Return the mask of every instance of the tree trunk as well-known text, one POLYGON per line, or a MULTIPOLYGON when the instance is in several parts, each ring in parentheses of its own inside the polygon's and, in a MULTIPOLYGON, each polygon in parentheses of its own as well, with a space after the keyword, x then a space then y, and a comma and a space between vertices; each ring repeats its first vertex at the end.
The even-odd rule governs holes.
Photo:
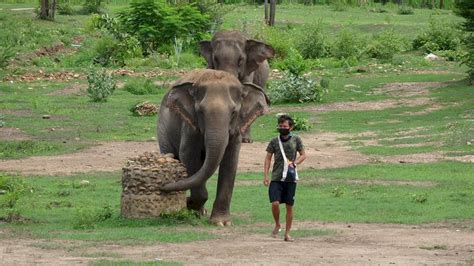
POLYGON ((445 0, 440 0, 439 4, 439 8, 442 9, 446 8, 445 7, 445 0))
POLYGON ((52 0, 52 1, 51 5, 49 0, 40 0, 40 9, 39 18, 45 20, 54 20, 55 13, 56 7, 56 0, 52 0))
POLYGON ((269 24, 269 19, 268 14, 269 10, 268 9, 268 0, 264 0, 264 6, 265 24, 269 24))
POLYGON ((274 26, 275 20, 276 4, 276 0, 270 0, 270 15, 269 22, 269 26, 274 26))

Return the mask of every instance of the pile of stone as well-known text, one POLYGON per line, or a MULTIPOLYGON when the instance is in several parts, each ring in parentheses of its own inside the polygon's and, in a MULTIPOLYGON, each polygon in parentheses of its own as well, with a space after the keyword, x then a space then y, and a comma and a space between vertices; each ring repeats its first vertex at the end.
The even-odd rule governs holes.
POLYGON ((174 159, 172 154, 163 155, 158 153, 149 153, 147 152, 139 156, 130 159, 123 168, 122 182, 121 211, 123 217, 130 218, 151 218, 158 217, 163 213, 169 213, 179 211, 186 207, 186 191, 166 193, 160 191, 160 188, 165 184, 178 181, 187 177, 186 169, 179 160, 174 159))

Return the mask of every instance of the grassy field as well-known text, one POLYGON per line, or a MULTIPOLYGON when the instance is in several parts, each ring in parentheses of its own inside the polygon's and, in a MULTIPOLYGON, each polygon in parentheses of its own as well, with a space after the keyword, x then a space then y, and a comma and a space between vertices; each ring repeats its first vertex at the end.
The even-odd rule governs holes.
MULTIPOLYGON (((5 128, 17 128, 28 139, 22 140, 0 139, 0 159, 4 160, 78 152, 101 141, 154 141, 156 117, 136 117, 128 109, 138 102, 149 101, 158 105, 167 89, 158 86, 155 94, 135 95, 119 87, 106 103, 93 103, 86 95, 87 82, 84 77, 88 73, 91 56, 89 52, 96 37, 88 28, 89 16, 58 16, 57 22, 38 22, 30 12, 14 12, 7 9, 31 5, 0 3, 0 35, 14 37, 17 45, 13 48, 21 60, 0 74, 0 124, 5 128), (82 37, 84 47, 78 50, 28 59, 34 50, 62 41, 68 46, 76 36, 82 37), (9 78, 30 74, 66 72, 79 75, 69 80, 49 80, 40 78, 27 81, 9 78), (74 94, 62 92, 73 87, 74 94), (14 20, 19 27, 9 26, 14 20), (43 115, 49 115, 51 119, 43 119, 43 115)), ((272 108, 289 110, 293 115, 308 119, 313 128, 308 133, 334 132, 352 136, 341 139, 356 151, 368 156, 388 156, 440 152, 453 156, 474 155, 472 144, 474 133, 474 91, 465 82, 465 68, 457 62, 440 61, 426 62, 421 51, 406 51, 397 54, 391 62, 381 62, 374 59, 363 59, 351 66, 344 66, 338 60, 322 59, 320 66, 309 71, 312 77, 327 77, 330 81, 330 90, 319 104, 280 104, 272 108), (385 101, 400 101, 402 97, 385 92, 376 93, 382 86, 396 82, 438 82, 427 90, 426 95, 405 98, 429 97, 430 101, 420 105, 374 110, 332 110, 324 112, 310 111, 314 107, 351 102, 374 104, 385 101), (367 140, 377 140, 377 145, 366 145, 367 140), (440 107, 427 112, 433 106, 440 107)), ((216 239, 222 236, 222 231, 189 213, 183 212, 160 219, 135 221, 120 217, 121 172, 98 172, 70 176, 25 176, 0 173, 0 190, 17 191, 12 194, 0 194, 0 229, 9 237, 70 241, 70 247, 108 243, 124 245, 147 245, 159 242, 174 243, 216 239)), ((474 193, 473 164, 449 161, 408 164, 392 164, 375 161, 364 165, 331 169, 314 169, 301 172, 302 180, 297 192, 296 221, 417 224, 449 221, 474 220, 474 193)), ((390 7, 387 13, 371 12, 371 8, 348 8, 337 13, 329 6, 280 5, 277 11, 277 27, 300 34, 306 25, 321 22, 332 36, 345 27, 358 31, 361 35, 392 29, 411 41, 434 19, 458 23, 460 19, 447 10, 416 9, 414 16, 400 16, 390 7)), ((244 233, 268 234, 267 230, 253 228, 257 224, 271 224, 266 188, 261 183, 261 173, 239 173, 237 182, 232 202, 233 223, 244 233)), ((130 68, 142 76, 136 77, 114 74, 115 81, 123 85, 143 80, 149 71, 163 71, 162 75, 147 77, 153 82, 172 81, 180 75, 180 70, 203 66, 203 61, 190 56, 190 64, 178 68, 168 67, 158 58, 148 65, 142 63, 130 68)), ((254 6, 237 6, 225 16, 223 28, 234 28, 259 33, 263 10, 254 6)), ((266 142, 274 135, 275 111, 258 119, 253 126, 253 136, 256 142, 266 142)), ((294 237, 316 237, 337 234, 329 229, 305 230, 295 232, 294 237)), ((211 199, 206 206, 209 210, 215 196, 216 176, 207 183, 211 199)), ((124 8, 123 3, 109 6, 113 13, 124 8)), ((60 246, 39 244, 42 249, 64 249, 60 246)), ((99 260, 96 265, 112 265, 106 260, 99 260)), ((133 261, 122 261, 123 265, 131 265, 133 261)), ((88 254, 93 257, 105 257, 98 254, 88 254)))

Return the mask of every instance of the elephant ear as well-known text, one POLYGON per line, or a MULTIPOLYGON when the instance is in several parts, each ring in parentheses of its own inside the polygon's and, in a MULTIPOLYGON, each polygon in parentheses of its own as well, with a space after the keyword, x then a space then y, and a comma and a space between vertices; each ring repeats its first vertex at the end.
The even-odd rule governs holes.
POLYGON ((240 122, 239 124, 242 135, 251 125, 258 117, 268 112, 269 110, 270 101, 267 96, 263 89, 259 86, 255 84, 246 81, 243 85, 243 96, 242 105, 239 118, 240 122))
POLYGON ((275 53, 273 47, 262 42, 257 41, 253 40, 246 40, 246 52, 247 56, 246 71, 246 76, 257 70, 259 64, 266 60, 274 57, 275 53))
POLYGON ((197 130, 197 120, 194 106, 194 102, 193 95, 195 88, 193 82, 186 80, 180 80, 173 85, 168 95, 166 105, 171 111, 178 113, 181 117, 189 126, 195 130, 197 130))
POLYGON ((210 69, 213 69, 212 50, 212 46, 210 41, 201 41, 200 43, 199 41, 200 49, 200 53, 206 60, 208 64, 208 66, 206 66, 210 69))

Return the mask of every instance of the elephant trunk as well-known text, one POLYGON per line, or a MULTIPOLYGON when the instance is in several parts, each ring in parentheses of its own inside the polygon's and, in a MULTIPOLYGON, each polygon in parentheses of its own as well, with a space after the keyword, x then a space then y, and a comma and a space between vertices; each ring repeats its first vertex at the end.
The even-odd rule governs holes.
POLYGON ((161 190, 166 192, 175 191, 181 191, 196 187, 203 184, 213 175, 220 163, 222 159, 229 141, 229 132, 220 129, 216 130, 208 130, 205 135, 205 158, 204 162, 202 166, 196 173, 191 176, 187 178, 174 183, 166 184, 161 190))

